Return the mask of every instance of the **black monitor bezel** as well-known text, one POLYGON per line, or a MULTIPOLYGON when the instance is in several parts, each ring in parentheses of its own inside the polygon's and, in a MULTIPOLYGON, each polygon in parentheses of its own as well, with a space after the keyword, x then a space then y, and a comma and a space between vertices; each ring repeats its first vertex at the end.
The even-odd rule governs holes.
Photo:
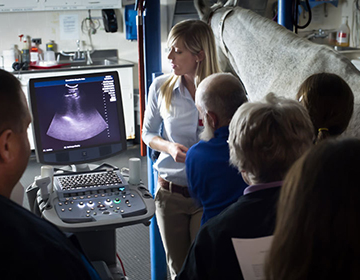
POLYGON ((104 71, 100 72, 79 74, 70 74, 47 77, 39 78, 33 78, 29 79, 28 94, 31 114, 33 119, 31 124, 32 126, 36 158, 39 163, 55 165, 67 165, 88 163, 102 160, 116 155, 126 150, 127 146, 125 127, 124 113, 122 99, 119 75, 117 71, 104 71), (117 100, 118 100, 117 105, 120 134, 120 142, 113 142, 102 145, 93 146, 66 151, 47 152, 46 155, 64 154, 78 151, 78 152, 95 148, 99 148, 99 149, 115 145, 121 145, 121 150, 102 156, 97 156, 96 158, 92 158, 77 160, 73 162, 65 162, 51 161, 47 160, 45 154, 42 149, 42 144, 41 140, 39 124, 33 121, 39 118, 36 99, 35 83, 40 82, 69 79, 74 79, 88 77, 106 76, 111 74, 114 78, 114 83, 117 90, 115 91, 117 100))

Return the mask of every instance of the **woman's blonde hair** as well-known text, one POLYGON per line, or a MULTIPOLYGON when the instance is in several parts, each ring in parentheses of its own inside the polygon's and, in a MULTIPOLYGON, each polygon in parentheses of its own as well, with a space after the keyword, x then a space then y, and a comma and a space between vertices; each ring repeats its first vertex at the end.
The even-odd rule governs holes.
MULTIPOLYGON (((204 60, 200 61, 197 66, 194 82, 196 86, 206 77, 214 73, 220 72, 216 50, 214 35, 210 27, 204 22, 200 20, 185 20, 176 24, 171 30, 168 37, 168 46, 172 46, 177 40, 181 39, 183 42, 187 50, 196 55, 202 50, 204 53, 204 60)), ((179 77, 173 74, 160 88, 161 95, 164 101, 166 110, 170 112, 170 107, 173 89, 175 84, 179 77)))
POLYGON ((310 76, 302 83, 297 94, 297 98, 305 107, 308 111, 313 124, 316 137, 316 143, 331 136, 337 136, 343 133, 346 129, 349 123, 353 113, 354 96, 352 91, 348 84, 340 77, 338 75, 329 73, 319 73, 310 76))
POLYGON ((263 102, 249 102, 241 105, 233 117, 229 127, 229 137, 230 163, 241 171, 246 171, 251 179, 252 183, 263 183, 282 180, 290 167, 312 144, 313 138, 312 124, 306 109, 300 104, 294 100, 277 97, 271 92, 263 102))

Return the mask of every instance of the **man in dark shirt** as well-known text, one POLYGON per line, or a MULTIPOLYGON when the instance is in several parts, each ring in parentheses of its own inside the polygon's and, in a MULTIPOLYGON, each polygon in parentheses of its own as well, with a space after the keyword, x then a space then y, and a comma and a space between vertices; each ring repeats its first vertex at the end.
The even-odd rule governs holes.
POLYGON ((230 123, 229 132, 230 161, 241 173, 244 179, 250 186, 245 189, 244 194, 240 199, 218 215, 206 223, 201 229, 190 250, 186 260, 177 278, 178 280, 213 279, 244 279, 240 267, 232 242, 232 238, 258 238, 272 235, 275 227, 276 205, 282 181, 287 171, 294 162, 312 145, 313 133, 312 123, 304 107, 298 101, 274 97, 276 96, 270 93, 263 102, 251 102, 244 104, 238 109, 230 123))
POLYGON ((0 213, 0 248, 2 259, 0 266, 0 279, 24 279, 28 278, 41 279, 99 279, 97 274, 87 260, 56 226, 36 216, 32 213, 9 199, 14 187, 21 177, 27 166, 30 153, 30 148, 27 136, 27 128, 31 122, 31 118, 25 97, 18 80, 10 73, 0 70, 0 213))

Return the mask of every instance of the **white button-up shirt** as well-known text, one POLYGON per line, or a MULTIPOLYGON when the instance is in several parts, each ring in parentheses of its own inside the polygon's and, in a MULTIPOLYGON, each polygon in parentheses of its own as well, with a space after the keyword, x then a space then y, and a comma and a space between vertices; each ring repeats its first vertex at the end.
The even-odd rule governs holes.
MULTIPOLYGON (((160 136, 168 141, 181 144, 188 148, 199 141, 199 134, 202 128, 199 125, 199 114, 194 102, 187 88, 182 85, 180 77, 174 86, 171 102, 170 112, 166 112, 164 117, 161 115, 160 110, 162 99, 160 93, 160 87, 169 77, 169 75, 164 75, 155 79, 151 85, 149 90, 148 101, 145 113, 142 132, 142 139, 148 146, 153 137, 160 136), (164 123, 162 136, 160 134, 160 129, 162 121, 164 123)), ((185 169, 185 163, 181 163, 175 162, 171 155, 162 152, 154 165, 154 167, 162 178, 182 186, 187 186, 187 179, 185 169)), ((167 110, 161 110, 164 112, 167 110)))

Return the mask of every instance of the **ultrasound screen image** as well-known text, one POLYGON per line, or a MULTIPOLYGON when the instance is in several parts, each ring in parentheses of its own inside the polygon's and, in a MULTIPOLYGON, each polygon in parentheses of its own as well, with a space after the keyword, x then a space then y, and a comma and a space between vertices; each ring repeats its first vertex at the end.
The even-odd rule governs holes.
POLYGON ((102 77, 93 77, 71 80, 60 80, 35 84, 36 92, 36 100, 41 140, 41 145, 44 152, 50 152, 69 149, 89 147, 119 141, 120 137, 118 116, 114 83, 110 75, 102 77))
POLYGON ((86 101, 86 96, 79 88, 79 84, 73 85, 65 84, 63 99, 61 104, 59 104, 59 108, 53 119, 47 132, 47 135, 60 140, 69 141, 84 141, 97 135, 109 127, 108 126, 104 119, 94 107, 86 101))

